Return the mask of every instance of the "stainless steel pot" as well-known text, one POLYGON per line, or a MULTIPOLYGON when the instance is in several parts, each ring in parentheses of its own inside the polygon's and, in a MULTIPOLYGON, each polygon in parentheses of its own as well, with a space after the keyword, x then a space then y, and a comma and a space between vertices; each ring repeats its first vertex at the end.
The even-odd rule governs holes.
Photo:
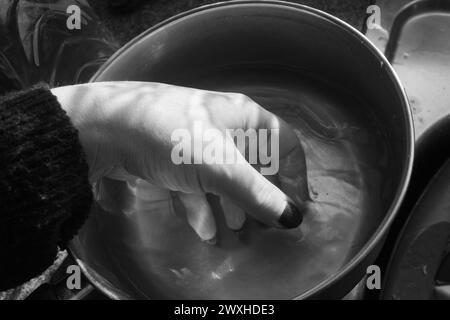
POLYGON ((71 245, 71 250, 88 278, 109 297, 117 299, 152 298, 340 298, 352 289, 361 279, 377 255, 404 195, 410 177, 413 155, 414 132, 408 102, 398 78, 386 59, 363 35, 339 19, 309 7, 277 1, 241 1, 222 3, 198 8, 174 17, 146 31, 117 52, 94 76, 93 81, 133 80, 154 81, 207 89, 243 92, 292 123, 304 141, 308 163, 308 175, 317 203, 335 202, 335 206, 323 216, 307 218, 300 230, 289 232, 262 228, 253 223, 237 238, 222 228, 222 244, 215 248, 199 242, 184 225, 168 226, 162 236, 151 237, 146 225, 152 222, 152 215, 136 211, 129 216, 120 213, 122 206, 136 200, 123 183, 107 180, 102 183, 113 209, 95 205, 88 221, 71 245), (310 130, 310 137, 300 129, 306 125, 310 130))

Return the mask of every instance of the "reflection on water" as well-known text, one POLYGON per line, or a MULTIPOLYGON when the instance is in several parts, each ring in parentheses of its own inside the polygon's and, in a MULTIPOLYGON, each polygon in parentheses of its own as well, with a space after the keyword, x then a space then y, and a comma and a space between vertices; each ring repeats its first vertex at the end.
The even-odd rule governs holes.
MULTIPOLYGON (((242 232, 234 233, 225 227, 218 199, 209 197, 219 223, 219 238, 216 247, 200 242, 195 234, 180 217, 177 202, 173 205, 163 197, 156 202, 153 187, 142 181, 130 183, 110 181, 104 184, 101 202, 104 210, 98 209, 94 212, 98 230, 116 273, 120 274, 143 296, 153 298, 203 298, 207 299, 248 298, 286 299, 300 294, 338 271, 367 240, 367 232, 380 217, 381 207, 381 174, 388 162, 385 145, 361 102, 346 94, 338 94, 323 84, 311 86, 311 81, 301 82, 297 79, 291 83, 292 88, 275 84, 271 86, 223 86, 218 88, 244 92, 291 124, 306 152, 310 194, 315 203, 298 229, 286 231, 266 227, 250 219, 242 232)), ((284 177, 284 183, 295 185, 295 177, 284 177)))

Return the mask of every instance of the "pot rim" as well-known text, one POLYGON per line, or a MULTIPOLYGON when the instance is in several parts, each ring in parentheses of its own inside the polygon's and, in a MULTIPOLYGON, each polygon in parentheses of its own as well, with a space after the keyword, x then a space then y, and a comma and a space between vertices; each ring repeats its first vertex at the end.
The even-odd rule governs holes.
MULTIPOLYGON (((398 189, 385 216, 375 231, 362 248, 335 274, 329 277, 303 293, 291 298, 295 300, 309 298, 318 295, 323 292, 334 283, 347 276, 375 249, 378 244, 384 240, 402 202, 409 184, 412 171, 414 154, 414 127, 412 115, 409 105, 409 100, 398 76, 384 54, 359 31, 344 21, 332 15, 322 11, 305 5, 283 1, 273 0, 231 0, 233 1, 220 2, 197 7, 173 16, 151 27, 128 42, 111 56, 96 72, 89 82, 95 82, 100 75, 120 56, 150 34, 172 23, 189 17, 197 13, 226 7, 252 5, 263 6, 276 6, 294 10, 306 11, 331 22, 359 40, 369 50, 380 59, 394 84, 397 94, 401 96, 405 124, 408 131, 406 135, 406 155, 403 164, 404 168, 398 189)), ((102 284, 95 275, 90 273, 86 265, 74 252, 69 244, 70 250, 83 272, 92 284, 109 297, 113 299, 119 299, 120 297, 102 284)))

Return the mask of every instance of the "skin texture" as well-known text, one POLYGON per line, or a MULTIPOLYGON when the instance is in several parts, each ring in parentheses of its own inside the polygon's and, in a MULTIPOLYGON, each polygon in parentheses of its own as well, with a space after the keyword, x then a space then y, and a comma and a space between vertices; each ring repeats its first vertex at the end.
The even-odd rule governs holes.
POLYGON ((216 234, 216 224, 205 194, 210 193, 220 196, 227 224, 231 229, 240 230, 245 222, 245 212, 271 227, 294 227, 302 221, 298 216, 306 207, 309 200, 304 152, 295 134, 288 124, 242 94, 213 92, 158 83, 136 82, 103 82, 61 87, 51 90, 78 129, 81 143, 85 151, 90 170, 89 177, 93 183, 104 177, 127 180, 131 177, 143 179, 154 187, 155 200, 176 195, 184 206, 188 222, 202 240, 214 242, 216 234), (225 153, 235 153, 244 162, 231 164, 173 164, 171 153, 175 143, 171 138, 173 131, 182 128, 193 133, 194 123, 201 123, 203 129, 217 129, 224 134, 207 143, 220 143, 225 146, 225 140, 230 139, 225 129, 279 129, 279 158, 280 168, 277 175, 263 177, 258 170, 258 165, 250 165, 237 150, 232 139, 225 153), (282 175, 301 177, 299 186, 283 185, 282 175), (292 223, 286 223, 285 219, 280 219, 284 211, 284 218, 290 217, 292 223))

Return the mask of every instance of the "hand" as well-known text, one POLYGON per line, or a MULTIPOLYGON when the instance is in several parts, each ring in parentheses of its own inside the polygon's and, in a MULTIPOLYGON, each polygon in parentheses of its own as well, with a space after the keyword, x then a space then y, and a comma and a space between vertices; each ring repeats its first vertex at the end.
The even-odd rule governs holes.
POLYGON ((54 88, 53 92, 79 132, 81 143, 87 155, 90 181, 94 182, 103 177, 113 176, 115 172, 124 172, 147 181, 169 197, 174 190, 185 208, 188 222, 203 240, 215 239, 217 225, 204 193, 210 193, 220 196, 227 224, 234 230, 242 229, 246 212, 267 225, 282 228, 294 228, 300 224, 309 199, 304 152, 294 132, 286 122, 261 107, 249 98, 241 94, 206 91, 157 83, 135 82, 104 82, 54 88), (257 136, 258 148, 257 162, 251 145, 238 149, 230 132, 237 129, 254 130, 256 134, 266 129, 267 136, 257 136), (260 156, 271 154, 270 169, 260 156), (295 177, 295 184, 285 177, 295 177), (263 173, 266 168, 266 177, 259 173, 258 168, 263 173), (279 187, 283 188, 291 197, 282 192, 279 187), (216 152, 205 152, 212 147, 216 152), (235 159, 230 162, 223 159, 235 159))

